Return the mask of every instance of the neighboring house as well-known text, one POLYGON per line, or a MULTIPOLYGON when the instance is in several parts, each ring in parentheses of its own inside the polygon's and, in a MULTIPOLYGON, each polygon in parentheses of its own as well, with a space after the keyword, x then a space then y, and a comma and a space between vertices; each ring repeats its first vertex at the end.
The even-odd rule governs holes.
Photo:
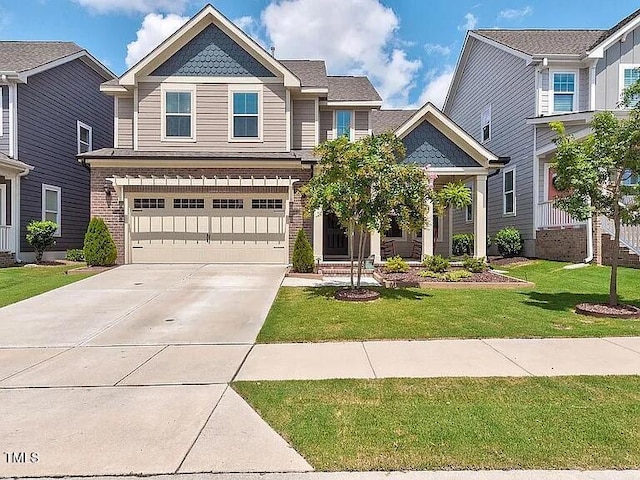
POLYGON ((56 245, 48 255, 60 258, 68 248, 82 248, 84 235, 89 219, 89 169, 76 161, 76 154, 111 145, 113 130, 113 101, 99 92, 100 83, 113 78, 113 74, 85 50, 71 42, 0 41, 0 264, 8 264, 16 260, 29 260, 33 258, 32 248, 25 242, 26 226, 31 220, 51 220, 57 223, 56 245))
MULTIPOLYGON (((323 60, 281 60, 273 57, 209 4, 152 52, 117 79, 102 84, 101 91, 116 98, 114 146, 79 155, 80 159, 91 165, 91 214, 105 218, 117 245, 119 263, 203 262, 234 262, 289 263, 297 230, 306 229, 319 261, 345 260, 348 252, 345 234, 330 212, 317 212, 313 218, 304 218, 304 199, 298 191, 311 177, 318 161, 312 149, 320 143, 344 134, 354 141, 375 131, 393 130, 404 139, 409 151, 407 160, 431 166, 430 171, 440 175, 436 183, 452 178, 472 179, 480 188, 474 210, 481 241, 476 251, 484 252, 485 205, 482 193, 488 173, 500 160, 429 104, 417 112, 378 111, 383 101, 366 77, 328 76, 323 60)), ((373 233, 366 249, 380 261, 382 247, 397 246, 398 252, 410 256, 418 244, 418 255, 433 251, 433 242, 416 243, 396 225, 384 235, 373 233)), ((431 222, 422 233, 426 239, 435 236, 431 222)))
MULTIPOLYGON (((552 205, 555 197, 553 162, 555 149, 554 134, 548 123, 562 120, 568 132, 581 139, 591 133, 590 123, 596 111, 611 110, 622 117, 628 113, 620 107, 621 91, 640 77, 640 9, 609 30, 476 30, 468 32, 443 111, 494 153, 511 157, 511 162, 497 175, 489 179, 488 228, 490 235, 507 226, 515 226, 523 233, 526 256, 571 261, 596 260, 601 263, 611 256, 613 244, 611 240, 612 227, 607 219, 602 218, 587 222, 578 222, 552 205)), ((640 266, 640 230, 636 227, 626 227, 623 233, 623 263, 640 266)), ((463 212, 458 214, 454 225, 464 228, 463 212)), ((639 178, 630 176, 626 182, 637 183, 639 178)))

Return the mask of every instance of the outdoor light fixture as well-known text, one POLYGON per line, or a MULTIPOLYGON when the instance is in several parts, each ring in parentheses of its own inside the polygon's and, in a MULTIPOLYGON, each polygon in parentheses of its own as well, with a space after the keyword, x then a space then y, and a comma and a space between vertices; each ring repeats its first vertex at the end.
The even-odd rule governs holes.
POLYGON ((107 180, 106 179, 103 185, 103 188, 106 195, 107 196, 111 196, 112 185, 111 181, 107 180))

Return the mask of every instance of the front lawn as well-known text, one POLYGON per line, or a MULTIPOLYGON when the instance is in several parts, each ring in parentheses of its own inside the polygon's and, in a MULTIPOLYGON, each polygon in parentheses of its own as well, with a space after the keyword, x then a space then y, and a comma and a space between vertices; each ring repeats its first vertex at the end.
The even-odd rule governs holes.
MULTIPOLYGON (((640 321, 601 319, 577 315, 572 311, 575 305, 582 302, 607 302, 608 296, 609 267, 592 266, 571 270, 563 270, 564 262, 537 261, 530 264, 508 268, 510 275, 535 283, 535 287, 511 290, 489 289, 410 289, 382 290, 382 299, 366 304, 339 302, 333 298, 333 288, 311 288, 285 287, 281 288, 258 338, 259 343, 387 339, 472 338, 577 337, 623 336, 640 335, 640 321)), ((619 277, 619 291, 623 301, 640 306, 640 270, 622 268, 619 277)))
POLYGON ((363 470, 474 469, 623 469, 640 467, 640 377, 555 377, 557 378, 413 379, 299 381, 275 382, 238 382, 233 386, 258 412, 279 433, 319 471, 363 470))
POLYGON ((64 265, 58 266, 18 267, 4 268, 0 269, 0 307, 2 307, 19 301, 77 281, 93 275, 89 273, 66 274, 67 271, 78 267, 78 265, 64 265))

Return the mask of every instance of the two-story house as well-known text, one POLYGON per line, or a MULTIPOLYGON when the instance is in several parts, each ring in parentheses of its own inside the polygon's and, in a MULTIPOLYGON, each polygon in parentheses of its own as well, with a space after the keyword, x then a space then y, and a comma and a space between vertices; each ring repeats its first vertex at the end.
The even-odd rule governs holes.
POLYGON ((58 224, 56 245, 47 256, 62 257, 68 248, 82 248, 84 236, 89 219, 89 190, 90 177, 88 168, 77 162, 76 155, 112 144, 113 124, 113 103, 99 92, 100 84, 115 76, 85 50, 72 42, 0 41, 0 264, 6 265, 18 260, 29 260, 33 258, 32 248, 25 241, 26 225, 32 220, 52 220, 58 224))
MULTIPOLYGON (((526 256, 569 261, 597 260, 605 263, 612 252, 612 226, 606 218, 595 218, 587 222, 579 222, 552 205, 558 193, 554 187, 554 172, 552 166, 555 152, 554 133, 549 126, 550 122, 562 120, 568 132, 581 139, 591 133, 590 123, 596 111, 609 110, 623 116, 627 114, 620 104, 622 90, 640 78, 640 9, 608 30, 476 30, 468 32, 443 111, 494 153, 511 157, 511 163, 497 175, 489 179, 488 228, 490 235, 507 226, 515 226, 523 233, 526 256)), ((623 234, 624 264, 638 265, 640 250, 640 230, 636 227, 625 227, 623 234)), ((454 223, 464 229, 464 213, 460 211, 454 223)), ((630 174, 627 183, 638 183, 638 177, 630 174)))
MULTIPOLYGON (((476 251, 484 252, 485 203, 482 193, 489 171, 497 166, 500 160, 430 104, 417 111, 398 112, 381 110, 382 99, 366 77, 328 75, 323 60, 279 60, 270 54, 209 4, 180 29, 119 78, 103 83, 101 90, 115 99, 114 148, 104 148, 78 156, 91 166, 91 214, 104 218, 117 244, 119 263, 224 262, 288 263, 297 230, 306 229, 319 262, 344 260, 348 255, 346 237, 331 212, 315 212, 311 219, 303 216, 304 202, 299 190, 318 167, 312 148, 324 141, 344 135, 352 140, 390 129, 404 139, 408 150, 407 160, 426 166, 438 182, 460 177, 478 183, 480 191, 475 205, 481 242, 476 251)), ((420 235, 411 236, 396 225, 388 232, 372 234, 367 244, 368 252, 379 260, 383 243, 397 245, 397 252, 410 256, 417 245, 425 253, 433 252, 433 241, 421 242, 420 238, 438 238, 431 221, 420 235)))

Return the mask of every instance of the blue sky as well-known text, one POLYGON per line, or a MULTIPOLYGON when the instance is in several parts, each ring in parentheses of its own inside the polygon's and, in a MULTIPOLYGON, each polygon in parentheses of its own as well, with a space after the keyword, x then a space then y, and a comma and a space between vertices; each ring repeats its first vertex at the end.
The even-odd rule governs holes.
MULTIPOLYGON (((515 1, 498 0, 213 0, 212 4, 265 46, 276 45, 276 56, 283 58, 325 58, 332 74, 368 74, 385 99, 387 106, 405 107, 420 104, 427 100, 441 103, 462 45, 466 28, 609 28, 639 7, 638 0, 566 0, 559 2, 544 0, 515 1)), ((88 50, 117 74, 121 74, 131 64, 202 7, 205 2, 188 0, 0 0, 0 38, 18 40, 61 40, 74 41, 88 50)))

